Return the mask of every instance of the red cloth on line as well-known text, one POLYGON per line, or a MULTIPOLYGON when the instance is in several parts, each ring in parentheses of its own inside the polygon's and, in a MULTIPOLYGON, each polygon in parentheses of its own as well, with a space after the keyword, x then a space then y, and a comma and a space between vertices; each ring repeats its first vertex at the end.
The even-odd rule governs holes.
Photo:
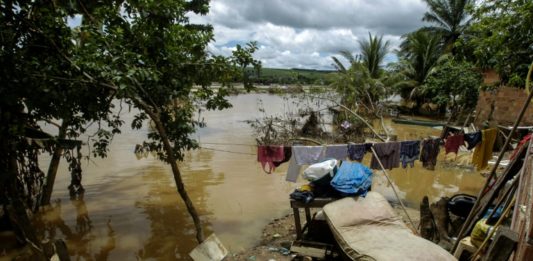
POLYGON ((464 136, 463 134, 459 134, 457 135, 451 135, 446 138, 445 145, 444 144, 445 149, 445 153, 447 154, 451 152, 452 152, 457 154, 459 147, 464 144, 464 136))
POLYGON ((284 160, 285 159, 285 155, 284 146, 268 146, 260 145, 262 146, 258 146, 257 157, 258 162, 260 162, 264 171, 268 174, 275 170, 275 166, 274 162, 279 162, 284 160), (267 170, 266 166, 270 167, 267 170))

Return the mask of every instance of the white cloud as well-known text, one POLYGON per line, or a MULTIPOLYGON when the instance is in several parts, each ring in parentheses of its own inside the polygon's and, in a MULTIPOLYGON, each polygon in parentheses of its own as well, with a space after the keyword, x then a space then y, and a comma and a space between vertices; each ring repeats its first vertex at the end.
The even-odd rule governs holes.
MULTIPOLYGON (((214 26, 215 34, 215 42, 210 44, 209 50, 216 54, 228 55, 236 43, 245 43, 251 41, 257 41, 260 47, 255 56, 258 60, 262 60, 264 67, 332 69, 330 56, 335 55, 341 50, 348 50, 352 52, 358 52, 358 40, 366 39, 369 33, 383 35, 385 39, 390 41, 393 49, 399 45, 401 35, 414 30, 423 25, 421 19, 426 9, 425 4, 420 0, 403 0, 399 1, 379 0, 292 0, 288 1, 276 0, 263 1, 255 0, 212 0, 210 12, 207 16, 191 16, 191 23, 209 23, 214 26)), ((395 60, 395 55, 391 53, 386 59, 388 62, 395 60)))

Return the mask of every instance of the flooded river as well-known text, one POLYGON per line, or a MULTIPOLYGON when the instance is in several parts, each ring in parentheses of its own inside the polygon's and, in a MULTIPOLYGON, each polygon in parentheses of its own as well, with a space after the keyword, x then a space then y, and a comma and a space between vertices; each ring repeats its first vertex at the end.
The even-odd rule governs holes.
MULTIPOLYGON (((142 142, 149 130, 133 131, 128 128, 131 115, 125 114, 126 123, 122 134, 114 138, 108 158, 94 160, 84 164, 83 181, 86 191, 83 201, 70 201, 67 188, 70 178, 64 164, 59 174, 52 199, 55 207, 36 224, 51 237, 66 239, 71 256, 78 260, 188 260, 188 253, 195 245, 194 228, 185 208, 177 194, 169 166, 151 157, 137 159, 133 151, 135 144, 142 142)), ((226 110, 202 113, 208 125, 195 135, 204 149, 188 152, 185 160, 180 166, 187 189, 201 215, 201 219, 207 235, 214 231, 226 247, 233 251, 239 251, 258 243, 262 229, 269 221, 290 212, 288 196, 297 185, 285 182, 286 163, 270 175, 265 174, 256 160, 255 142, 250 127, 242 121, 259 117, 258 99, 262 99, 267 114, 280 113, 287 109, 282 97, 264 94, 246 94, 229 98, 234 108, 226 110)), ((434 172, 423 169, 418 162, 414 169, 396 169, 390 173, 406 204, 417 207, 424 194, 432 200, 459 192, 474 193, 481 187, 483 180, 479 174, 465 168, 444 168, 439 164, 434 172)), ((400 140, 405 140, 437 135, 440 131, 428 127, 401 125, 391 125, 400 140)), ((381 173, 376 172, 373 189, 394 200, 392 191, 381 173)))

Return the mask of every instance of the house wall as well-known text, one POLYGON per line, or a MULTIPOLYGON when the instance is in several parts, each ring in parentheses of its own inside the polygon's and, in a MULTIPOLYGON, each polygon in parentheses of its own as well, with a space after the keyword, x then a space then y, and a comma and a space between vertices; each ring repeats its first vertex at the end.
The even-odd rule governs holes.
MULTIPOLYGON (((476 108, 476 116, 475 125, 479 127, 488 119, 491 109, 492 103, 494 107, 491 123, 505 125, 512 125, 518 116, 523 105, 528 96, 524 89, 513 88, 509 87, 501 87, 493 91, 484 91, 480 92, 478 102, 476 108)), ((533 125, 533 103, 529 105, 529 106, 522 120, 520 125, 533 125)))

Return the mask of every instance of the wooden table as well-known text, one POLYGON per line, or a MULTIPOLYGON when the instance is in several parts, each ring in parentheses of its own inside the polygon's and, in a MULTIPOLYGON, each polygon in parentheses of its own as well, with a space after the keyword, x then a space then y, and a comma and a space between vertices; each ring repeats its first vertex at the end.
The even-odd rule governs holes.
POLYGON ((306 224, 309 224, 311 220, 310 208, 321 208, 327 204, 338 199, 336 198, 316 198, 311 202, 306 204, 306 203, 292 199, 290 200, 290 204, 294 214, 295 226, 298 241, 302 238, 302 232, 303 234, 301 223, 299 209, 304 207, 306 218, 306 224))

